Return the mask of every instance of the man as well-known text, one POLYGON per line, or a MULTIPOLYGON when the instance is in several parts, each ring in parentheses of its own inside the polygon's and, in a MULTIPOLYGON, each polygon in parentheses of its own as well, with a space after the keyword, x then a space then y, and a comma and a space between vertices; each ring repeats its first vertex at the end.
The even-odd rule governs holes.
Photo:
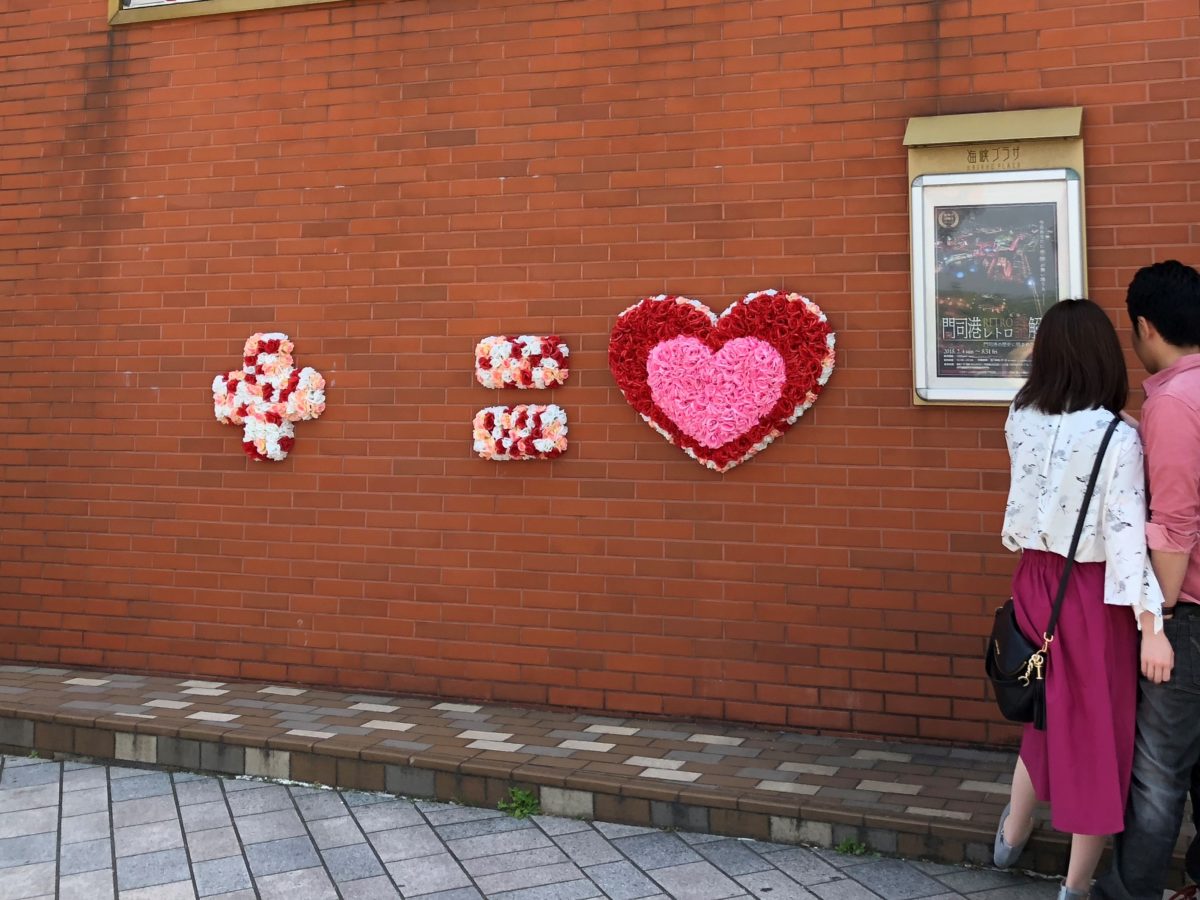
MULTIPOLYGON (((1193 794, 1200 801, 1200 599, 1200 272, 1173 260, 1145 267, 1136 274, 1127 291, 1127 306, 1133 325, 1133 349, 1150 375, 1146 380, 1141 432, 1145 450, 1150 503, 1147 538, 1152 564, 1165 598, 1164 629, 1174 650, 1174 666, 1168 680, 1142 679, 1140 684, 1135 755, 1124 832, 1116 836, 1112 870, 1098 880, 1091 896, 1116 900, 1161 900, 1190 785, 1196 780, 1193 794)), ((1200 838, 1188 849, 1188 876, 1200 882, 1200 838)))

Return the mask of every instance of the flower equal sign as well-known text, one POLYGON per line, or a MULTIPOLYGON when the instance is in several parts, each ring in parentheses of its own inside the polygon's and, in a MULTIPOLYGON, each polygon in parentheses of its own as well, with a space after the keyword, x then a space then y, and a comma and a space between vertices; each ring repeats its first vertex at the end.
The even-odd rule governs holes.
MULTIPOLYGON (((480 458, 497 461, 540 459, 554 459, 567 449, 567 419, 565 411, 557 405, 538 405, 494 406, 479 410, 473 421, 473 448, 480 458)), ((548 389, 565 384, 569 374, 569 347, 557 336, 520 335, 516 336, 490 336, 480 340, 475 349, 475 379, 484 387, 495 389, 548 389)))
POLYGON ((569 375, 569 347, 556 335, 545 336, 521 335, 517 336, 489 336, 480 341, 475 350, 475 378, 485 388, 544 389, 564 385, 569 375))
POLYGON ((476 414, 473 425, 474 450, 482 458, 491 460, 552 459, 561 455, 567 448, 567 419, 565 411, 559 405, 543 405, 494 406, 482 409, 476 414))

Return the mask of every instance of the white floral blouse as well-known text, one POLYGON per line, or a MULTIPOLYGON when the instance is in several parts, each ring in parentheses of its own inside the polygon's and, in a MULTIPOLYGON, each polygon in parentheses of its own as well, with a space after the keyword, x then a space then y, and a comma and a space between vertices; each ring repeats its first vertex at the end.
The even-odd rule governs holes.
MULTIPOLYGON (((1011 483, 1003 527, 1003 543, 1011 550, 1034 549, 1067 556, 1086 487, 1103 437, 1113 415, 1102 408, 1052 416, 1028 407, 1011 410, 1005 428, 1011 463, 1011 483)), ((1075 557, 1078 562, 1106 562, 1104 603, 1132 607, 1135 617, 1148 610, 1155 614, 1155 631, 1161 630, 1162 593, 1151 567, 1145 538, 1146 508, 1143 450, 1136 429, 1123 421, 1117 428, 1108 447, 1075 557)))

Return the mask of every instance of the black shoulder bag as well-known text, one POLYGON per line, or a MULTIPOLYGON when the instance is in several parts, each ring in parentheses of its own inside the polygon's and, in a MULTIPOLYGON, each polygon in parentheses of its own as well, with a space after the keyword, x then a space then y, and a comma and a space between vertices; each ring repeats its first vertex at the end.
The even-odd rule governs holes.
POLYGON ((1040 649, 1025 637, 1017 625, 1012 598, 996 611, 992 631, 985 650, 985 667, 1002 714, 1007 720, 1023 723, 1033 723, 1036 729, 1044 730, 1046 722, 1044 672, 1050 647, 1067 588, 1076 553, 1106 451, 1120 419, 1114 418, 1103 438, 1089 480, 1056 596, 1040 649))

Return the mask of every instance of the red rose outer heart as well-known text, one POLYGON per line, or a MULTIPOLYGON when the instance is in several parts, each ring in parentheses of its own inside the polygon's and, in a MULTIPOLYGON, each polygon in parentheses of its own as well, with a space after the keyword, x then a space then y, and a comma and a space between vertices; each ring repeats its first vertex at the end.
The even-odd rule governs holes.
MULTIPOLYGON (((812 405, 829 378, 835 362, 835 336, 819 307, 801 295, 770 290, 752 293, 727 308, 719 317, 702 303, 685 297, 662 295, 645 299, 619 315, 612 331, 609 352, 610 368, 627 401, 656 431, 705 466, 722 473, 750 458, 791 426, 812 405), (716 361, 724 344, 738 338, 755 338, 773 346, 785 363, 785 380, 777 401, 751 427, 717 447, 708 447, 687 433, 654 400, 647 372, 647 361, 654 347, 682 336, 694 337, 708 347, 716 361)), ((695 424, 688 427, 695 434, 695 424)))

